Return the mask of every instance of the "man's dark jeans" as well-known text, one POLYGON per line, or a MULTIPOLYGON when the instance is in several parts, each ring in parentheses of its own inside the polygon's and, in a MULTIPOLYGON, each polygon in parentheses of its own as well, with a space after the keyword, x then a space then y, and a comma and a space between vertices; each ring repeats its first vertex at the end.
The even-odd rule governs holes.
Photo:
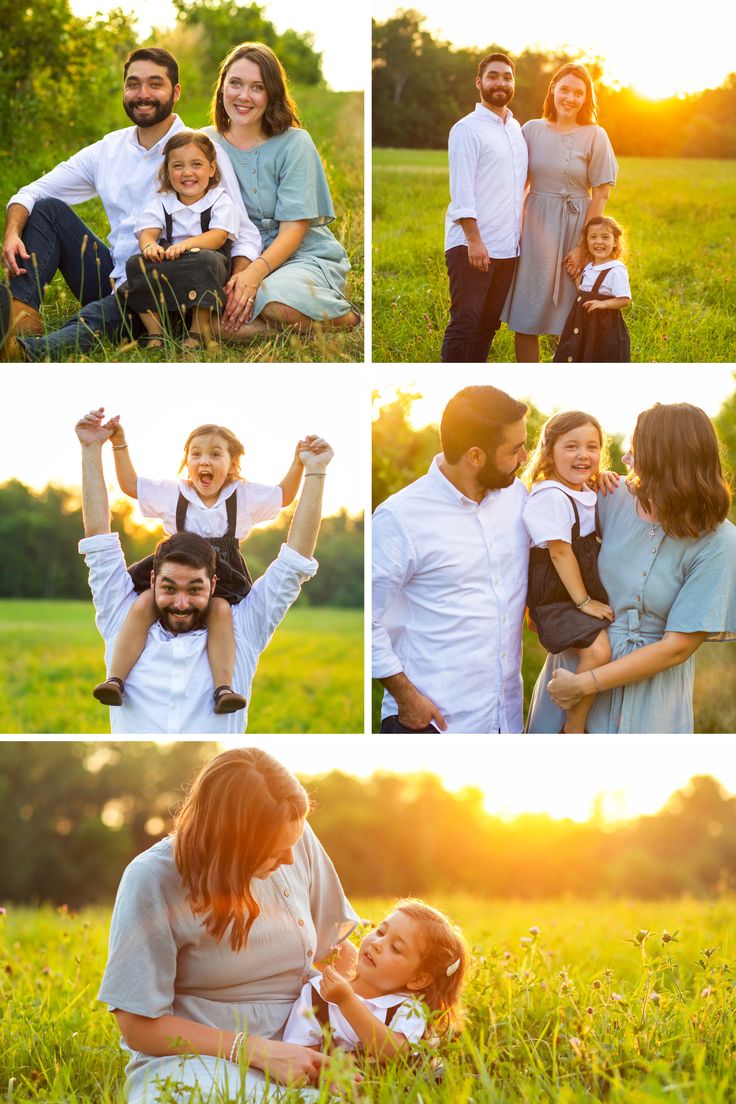
POLYGON ((500 325, 500 316, 516 267, 517 258, 499 259, 491 258, 488 272, 478 271, 469 264, 467 247, 463 245, 450 248, 445 255, 450 285, 450 321, 445 332, 441 353, 441 361, 445 363, 486 363, 494 336, 500 325))
POLYGON ((26 274, 8 279, 12 298, 39 309, 46 288, 57 271, 61 273, 70 289, 82 306, 82 310, 55 332, 42 336, 23 335, 18 338, 29 361, 58 360, 61 353, 70 349, 83 352, 93 347, 102 335, 117 339, 123 329, 131 339, 138 330, 137 319, 133 321, 124 314, 125 294, 111 294, 110 275, 114 266, 109 249, 82 221, 67 204, 57 199, 45 198, 36 202, 22 234, 23 241, 32 259, 24 264, 26 274))

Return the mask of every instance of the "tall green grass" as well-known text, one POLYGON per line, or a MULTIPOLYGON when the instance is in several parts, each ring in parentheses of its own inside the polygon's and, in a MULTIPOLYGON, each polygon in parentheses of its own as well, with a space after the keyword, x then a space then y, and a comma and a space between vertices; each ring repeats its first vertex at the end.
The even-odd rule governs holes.
MULTIPOLYGON (((109 733, 109 713, 91 695, 92 687, 104 678, 104 647, 95 627, 92 602, 0 600, 0 733, 109 733)), ((360 610, 297 606, 288 613, 259 662, 251 696, 248 733, 354 733, 363 732, 363 618, 360 610)))
MULTIPOLYGON (((631 359, 635 362, 726 362, 736 360, 736 267, 733 260, 736 237, 736 163, 732 161, 621 158, 619 179, 606 209, 624 225, 634 305, 625 314, 632 340, 631 359)), ((444 259, 444 219, 449 197, 446 151, 383 149, 374 151, 373 187, 374 223, 373 357, 378 362, 438 362, 443 333, 449 318, 448 282, 444 259)), ((514 361, 513 336, 503 325, 490 354, 492 362, 514 361)), ((543 341, 543 360, 552 360, 551 344, 543 341)))
MULTIPOLYGON (((437 1084, 429 1065, 429 1046, 419 1066, 396 1063, 381 1069, 366 1067, 364 1084, 354 1091, 339 1060, 334 1075, 348 1100, 386 1104, 506 1104, 510 1102, 580 1104, 642 1104, 653 1101, 682 1104, 730 1104, 733 1098, 733 1062, 736 1051, 736 929, 733 897, 719 900, 498 902, 441 895, 431 901, 462 925, 472 948, 473 963, 465 995, 467 1017, 465 1034, 439 1050, 445 1077, 437 1084)), ((0 926, 0 1097, 11 1104, 122 1104, 123 1066, 114 1019, 95 999, 105 961, 109 912, 102 910, 9 909, 0 926)), ((377 922, 392 902, 364 899, 354 902, 360 914, 377 922)), ((333 1100, 325 1083, 320 1090, 320 1104, 333 1100)))
MULTIPOLYGON (((352 266, 348 287, 348 297, 362 313, 364 297, 363 138, 363 96, 357 92, 337 93, 309 87, 297 87, 295 91, 304 126, 310 131, 325 165, 337 218, 331 228, 346 249, 352 266)), ((202 352, 185 358, 219 362, 347 362, 363 360, 364 344, 363 327, 349 333, 322 331, 317 327, 312 335, 301 335, 289 330, 258 338, 248 345, 223 343, 218 350, 202 352)), ((71 348, 64 360, 121 362, 182 360, 183 356, 176 343, 168 342, 163 352, 144 351, 128 341, 117 345, 104 338, 84 354, 71 348)), ((62 141, 52 155, 44 151, 43 161, 26 158, 19 164, 16 159, 0 159, 0 193, 8 199, 19 187, 76 151, 66 149, 62 141)), ((61 277, 57 275, 49 288, 44 301, 42 315, 47 332, 55 330, 80 308, 61 277)), ((104 240, 109 229, 101 202, 94 200, 74 207, 78 214, 94 232, 104 240)), ((182 116, 189 127, 199 127, 208 124, 208 99, 201 96, 187 96, 181 107, 182 116)), ((128 121, 123 118, 115 125, 124 126, 128 121)))

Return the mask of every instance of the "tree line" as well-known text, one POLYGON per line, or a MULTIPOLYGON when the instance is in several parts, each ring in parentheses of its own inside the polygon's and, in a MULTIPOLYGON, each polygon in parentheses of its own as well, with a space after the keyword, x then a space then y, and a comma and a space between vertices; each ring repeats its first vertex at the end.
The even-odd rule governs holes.
POLYGON ((145 43, 136 34, 133 16, 119 9, 85 19, 74 14, 69 0, 35 0, 32 5, 17 5, 8 0, 0 0, 0 143, 0 181, 7 176, 14 187, 27 181, 30 172, 48 170, 63 149, 66 156, 110 131, 128 124, 120 108, 123 61, 135 46, 156 45, 170 50, 177 58, 186 99, 209 96, 222 58, 239 42, 257 40, 271 46, 283 62, 292 81, 309 85, 323 85, 322 57, 314 48, 313 35, 288 29, 280 33, 265 15, 266 5, 238 3, 234 0, 175 0, 176 26, 155 30, 145 43))
MULTIPOLYGON (((456 48, 435 38, 423 26, 426 18, 416 10, 401 10, 384 22, 373 22, 373 146, 445 149, 449 130, 458 119, 472 111, 478 98, 474 83, 478 61, 489 52, 509 53, 502 43, 493 42, 476 49, 456 48)), ((599 104, 599 123, 605 128, 618 155, 632 156, 736 158, 736 73, 731 74, 721 87, 695 94, 658 101, 645 100, 628 88, 615 88, 604 83, 602 59, 585 61, 594 83, 599 104)), ((516 91, 511 110, 520 123, 540 116, 550 79, 560 65, 579 59, 579 55, 528 49, 514 59, 516 70, 516 91)))
MULTIPOLYGON (((736 802, 712 776, 697 776, 675 793, 658 813, 609 826, 596 814, 586 824, 531 814, 506 822, 486 813, 480 791, 473 788, 450 794, 435 775, 378 773, 365 780, 337 771, 303 780, 316 805, 310 821, 337 868, 348 894, 389 896, 464 893, 485 897, 537 899, 565 894, 615 895, 654 899, 681 894, 707 895, 736 890, 736 802)), ((125 864, 171 830, 171 813, 200 765, 218 750, 213 743, 152 744, 0 742, 0 904, 49 902, 75 907, 112 900, 125 864)))
MULTIPOLYGON (((0 486, 0 598, 80 599, 88 600, 90 596, 86 567, 76 545, 84 533, 79 495, 64 488, 48 486, 40 492, 33 491, 16 479, 0 486)), ((322 521, 316 555, 321 568, 305 590, 299 602, 306 605, 363 608, 363 559, 364 529, 362 517, 353 517, 344 511, 322 521)), ((163 533, 160 528, 153 533, 134 522, 132 503, 121 500, 112 506, 112 529, 119 533, 126 561, 130 564, 150 554, 163 533)), ((275 558, 286 537, 293 508, 282 513, 276 523, 267 528, 254 530, 242 547, 251 575, 257 579, 275 558)))
MULTIPOLYGON (((412 403, 421 395, 399 392, 394 400, 382 406, 373 424, 372 482, 374 510, 388 497, 426 473, 433 457, 441 450, 438 425, 429 425, 416 430, 409 422, 412 403)), ((713 420, 720 442, 722 459, 726 475, 733 483, 733 476, 736 471, 736 392, 725 400, 718 414, 713 420)), ((624 437, 620 434, 610 435, 609 464, 612 470, 624 475, 627 469, 622 460, 624 437)), ((541 427, 548 416, 529 403, 530 410, 527 419, 527 445, 531 450, 538 437, 541 427)), ((736 521, 736 501, 731 508, 731 519, 736 521)))

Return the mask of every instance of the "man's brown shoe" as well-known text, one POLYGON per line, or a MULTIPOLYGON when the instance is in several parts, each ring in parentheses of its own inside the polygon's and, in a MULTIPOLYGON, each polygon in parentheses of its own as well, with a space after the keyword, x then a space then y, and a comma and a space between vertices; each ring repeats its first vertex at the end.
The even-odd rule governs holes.
POLYGON ((39 311, 31 306, 12 298, 7 284, 0 284, 0 362, 20 361, 25 359, 23 350, 16 338, 17 334, 41 335, 45 332, 39 311))

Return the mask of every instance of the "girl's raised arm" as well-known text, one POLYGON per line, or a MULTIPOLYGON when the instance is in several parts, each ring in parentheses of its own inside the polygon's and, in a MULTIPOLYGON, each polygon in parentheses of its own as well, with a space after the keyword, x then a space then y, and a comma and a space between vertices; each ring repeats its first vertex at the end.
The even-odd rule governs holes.
POLYGON ((137 499, 137 487, 138 477, 132 462, 125 437, 125 432, 121 424, 119 416, 114 416, 107 424, 114 430, 110 439, 112 444, 117 478, 121 491, 130 498, 137 499))

